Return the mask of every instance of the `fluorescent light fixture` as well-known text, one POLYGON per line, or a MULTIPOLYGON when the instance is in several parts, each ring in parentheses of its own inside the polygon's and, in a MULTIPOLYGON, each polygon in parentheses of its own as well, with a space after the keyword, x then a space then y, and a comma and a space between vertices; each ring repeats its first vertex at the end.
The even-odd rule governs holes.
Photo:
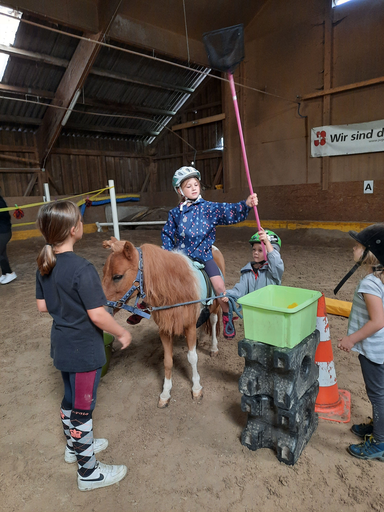
POLYGON ((81 90, 82 89, 80 89, 76 91, 68 108, 65 114, 61 123, 61 126, 65 126, 65 124, 66 124, 79 97, 81 90))
MULTIPOLYGON (((22 15, 22 13, 13 9, 1 6, 0 7, 0 43, 3 45, 10 46, 14 43, 17 30, 19 26, 20 21, 1 15, 2 13, 14 16, 20 19, 22 15)), ((10 56, 4 53, 0 53, 0 82, 2 81, 7 64, 10 56)))
POLYGON ((333 0, 333 6, 336 7, 349 1, 351 0, 333 0))
POLYGON ((217 143, 215 148, 216 150, 220 150, 223 151, 224 149, 224 137, 221 137, 217 143))

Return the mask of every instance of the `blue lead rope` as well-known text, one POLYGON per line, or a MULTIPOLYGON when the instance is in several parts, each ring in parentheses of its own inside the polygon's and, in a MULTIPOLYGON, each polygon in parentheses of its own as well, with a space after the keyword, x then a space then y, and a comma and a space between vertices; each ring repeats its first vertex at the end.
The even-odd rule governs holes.
MULTIPOLYGON (((147 305, 146 309, 150 311, 150 314, 136 307, 140 294, 137 295, 134 306, 129 306, 122 301, 126 299, 128 294, 132 289, 119 301, 107 301, 106 306, 118 309, 124 309, 132 313, 143 317, 149 319, 153 311, 163 310, 197 303, 202 303, 206 308, 215 299, 222 298, 224 295, 213 296, 203 299, 164 306, 154 307, 147 305)), ((233 310, 242 320, 241 306, 237 303, 235 298, 230 295, 225 295, 229 299, 228 303, 229 307, 228 320, 225 330, 225 334, 230 334, 234 331, 233 318, 233 310)))
POLYGON ((228 321, 225 327, 224 331, 226 335, 231 336, 232 336, 235 330, 233 322, 233 312, 235 311, 236 315, 240 318, 242 319, 243 317, 241 312, 242 310, 241 306, 237 303, 235 298, 231 295, 227 295, 225 296, 229 299, 228 303, 229 307, 228 317, 228 321))
MULTIPOLYGON (((230 335, 234 332, 233 315, 234 311, 238 317, 242 319, 243 318, 241 306, 237 303, 235 297, 228 295, 225 296, 229 299, 228 303, 229 307, 228 317, 228 321, 225 328, 225 334, 230 335)), ((222 298, 224 295, 220 294, 220 295, 198 300, 166 306, 156 307, 147 307, 151 311, 155 311, 177 307, 191 304, 200 302, 206 306, 211 301, 218 298, 222 298)))

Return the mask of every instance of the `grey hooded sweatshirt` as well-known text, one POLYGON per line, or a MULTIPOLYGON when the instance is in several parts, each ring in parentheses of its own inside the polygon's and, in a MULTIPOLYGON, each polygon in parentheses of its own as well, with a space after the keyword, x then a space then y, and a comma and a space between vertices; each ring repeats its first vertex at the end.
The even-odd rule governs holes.
POLYGON ((226 290, 226 294, 233 296, 236 300, 245 295, 268 285, 280 285, 284 269, 284 264, 281 258, 279 251, 274 248, 273 252, 267 253, 267 262, 260 268, 254 272, 252 266, 252 262, 247 263, 241 270, 241 275, 240 280, 232 289, 226 290))

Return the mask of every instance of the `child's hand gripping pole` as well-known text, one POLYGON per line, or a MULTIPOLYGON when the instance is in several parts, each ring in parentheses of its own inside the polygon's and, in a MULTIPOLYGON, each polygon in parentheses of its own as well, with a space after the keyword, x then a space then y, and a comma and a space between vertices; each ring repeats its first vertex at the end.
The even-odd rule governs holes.
MULTIPOLYGON (((249 188, 251 196, 253 193, 253 189, 249 169, 247 158, 245 145, 240 116, 238 105, 237 98, 233 76, 232 72, 228 72, 228 76, 235 110, 238 127, 243 157, 249 188)), ((258 229, 260 232, 261 227, 257 209, 257 206, 253 206, 258 229)), ((264 242, 261 242, 262 249, 263 251, 264 259, 267 260, 267 256, 264 242)))

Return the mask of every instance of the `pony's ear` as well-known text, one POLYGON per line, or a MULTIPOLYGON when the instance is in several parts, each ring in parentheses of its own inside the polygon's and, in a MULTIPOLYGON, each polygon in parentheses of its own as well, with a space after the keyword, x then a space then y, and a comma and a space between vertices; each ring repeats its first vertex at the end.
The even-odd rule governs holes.
POLYGON ((120 242, 114 237, 110 237, 112 238, 109 240, 103 241, 103 247, 109 249, 115 250, 116 245, 115 247, 116 242, 120 242))
POLYGON ((136 250, 134 246, 131 242, 127 241, 126 241, 124 245, 123 251, 125 256, 128 260, 132 260, 136 252, 136 250))
POLYGON ((111 244, 113 243, 109 240, 105 240, 104 242, 103 240, 103 248, 110 249, 111 249, 111 244))

